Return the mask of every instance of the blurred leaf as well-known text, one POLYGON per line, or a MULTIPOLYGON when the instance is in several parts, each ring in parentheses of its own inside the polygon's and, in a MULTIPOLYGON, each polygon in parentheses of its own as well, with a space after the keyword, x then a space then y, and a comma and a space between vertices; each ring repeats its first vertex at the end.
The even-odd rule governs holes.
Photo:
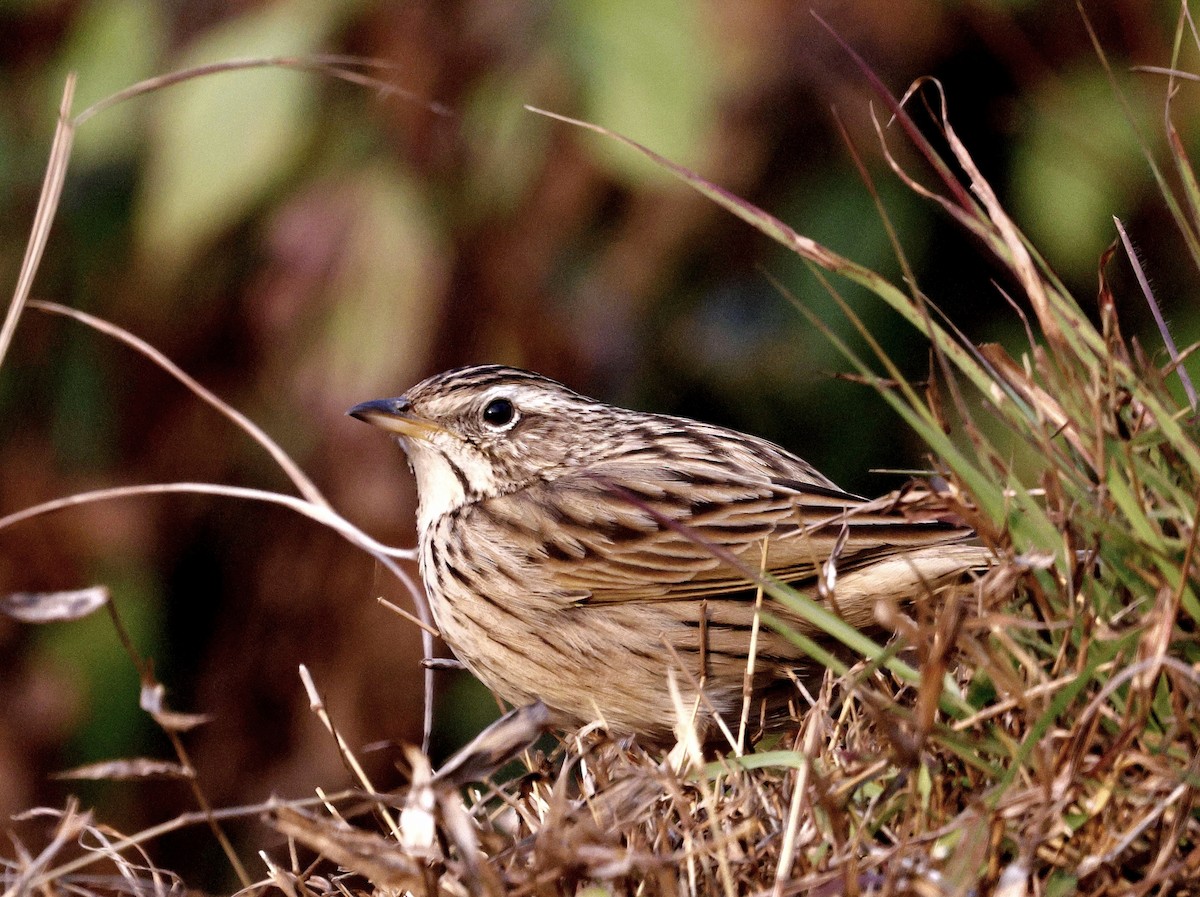
MULTIPOLYGON (((811 176, 793 183, 778 201, 777 215, 819 243, 885 276, 896 278, 901 272, 893 247, 869 190, 855 171, 846 165, 819 169, 811 176)), ((930 218, 929 207, 896 180, 873 170, 876 180, 872 186, 902 242, 911 263, 924 256, 929 243, 930 218)), ((870 309, 863 309, 863 315, 872 313, 870 309)))
POLYGON ((1017 222, 1052 264, 1076 277, 1091 276, 1098 258, 1113 237, 1112 215, 1125 216, 1134 204, 1136 191, 1145 183, 1145 164, 1134 133, 1126 125, 1104 73, 1091 67, 1043 86, 1043 95, 1014 144, 1012 211, 1017 222))
MULTIPOLYGON (((700 5, 663 0, 598 0, 558 5, 563 43, 585 101, 580 116, 638 141, 679 164, 699 168, 711 126, 718 83, 715 46, 704 33, 700 5)), ((629 182, 667 181, 667 174, 608 143, 586 142, 587 149, 617 176, 629 182)))
POLYGON ((183 713, 171 710, 165 702, 165 689, 162 684, 151 681, 145 681, 140 691, 139 702, 141 709, 149 713, 160 726, 167 731, 180 732, 189 731, 212 720, 209 715, 183 713))
MULTIPOLYGON (((824 170, 791 186, 772 211, 818 243, 890 279, 897 280, 901 272, 891 244, 869 192, 855 173, 841 167, 824 170)), ((928 209, 914 200, 913 194, 895 180, 883 180, 875 186, 894 226, 903 239, 910 261, 919 261, 925 254, 929 224, 928 209)), ((852 323, 837 311, 835 301, 821 290, 812 288, 812 281, 803 266, 781 264, 773 267, 790 294, 800 297, 840 336, 859 346, 852 323)), ((874 336, 893 353, 912 345, 911 331, 883 303, 852 300, 852 304, 874 336)), ((834 369, 841 354, 814 328, 799 326, 791 337, 805 364, 815 369, 834 369)), ((790 248, 781 246, 775 255, 781 259, 793 254, 790 248)), ((846 292, 856 297, 853 287, 846 292)))
MULTIPOLYGON (((206 75, 164 90, 156 100, 152 145, 139 201, 137 223, 139 248, 152 273, 167 281, 178 274, 212 239, 242 218, 294 169, 314 131, 316 97, 321 85, 319 78, 289 70, 263 69, 206 75)), ((318 48, 334 24, 339 5, 277 3, 239 17, 203 35, 170 68, 179 69, 236 58, 307 54, 318 48)))
POLYGON ((1066 897, 1077 892, 1078 876, 1062 870, 1058 870, 1051 873, 1047 880, 1045 892, 1046 897, 1066 897))
POLYGON ((319 350, 311 352, 300 380, 316 391, 335 396, 340 404, 346 396, 393 387, 396 368, 414 370, 422 365, 436 321, 434 310, 442 297, 449 247, 444 244, 434 211, 416 185, 388 167, 376 166, 350 173, 353 224, 344 240, 341 258, 329 289, 328 305, 332 310, 319 350))
POLYGON ((438 696, 437 727, 434 756, 457 750, 471 741, 477 733, 495 721, 500 715, 495 701, 485 687, 473 676, 465 672, 445 676, 438 696))
POLYGON ((112 462, 116 437, 113 411, 114 393, 101 347, 88 334, 72 328, 65 334, 55 366, 50 370, 55 386, 51 433, 56 452, 65 466, 97 468, 112 462))
POLYGON ((531 71, 487 73, 482 76, 468 98, 462 114, 462 131, 472 150, 473 160, 462 175, 469 180, 460 191, 470 204, 464 210, 466 222, 475 222, 486 217, 511 213, 524 198, 534 178, 545 163, 548 124, 542 117, 531 114, 522 107, 540 94, 538 83, 543 74, 540 66, 531 71))
MULTIPOLYGON (((79 76, 74 111, 78 112, 98 101, 154 74, 160 64, 166 37, 165 13, 160 4, 131 0, 94 0, 83 5, 45 83, 45 97, 41 105, 48 117, 47 127, 53 124, 49 117, 56 114, 67 73, 73 71, 79 76)), ((73 147, 73 164, 105 163, 132 153, 137 135, 135 118, 141 110, 137 102, 120 104, 107 110, 79 129, 73 147)))
POLYGON ((181 764, 148 758, 130 758, 124 760, 104 761, 77 767, 53 774, 53 778, 61 780, 70 779, 99 780, 170 779, 189 779, 193 777, 181 764))
POLYGON ((0 597, 0 613, 24 623, 43 623, 76 620, 86 616, 105 605, 109 599, 108 590, 101 586, 79 590, 44 593, 14 593, 0 597))

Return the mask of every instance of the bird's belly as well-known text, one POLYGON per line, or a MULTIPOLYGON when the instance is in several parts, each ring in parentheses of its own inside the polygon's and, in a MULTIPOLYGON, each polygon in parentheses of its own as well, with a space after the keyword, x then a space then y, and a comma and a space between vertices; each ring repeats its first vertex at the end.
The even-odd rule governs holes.
POLYGON ((733 721, 740 706, 746 654, 744 646, 722 654, 701 650, 699 629, 682 623, 672 614, 663 614, 648 606, 565 607, 543 618, 535 628, 518 628, 508 624, 502 612, 482 609, 475 595, 464 601, 452 589, 442 594, 442 633, 456 654, 481 681, 503 699, 519 706, 540 698, 550 709, 557 725, 575 727, 599 720, 610 732, 668 738, 681 715, 697 714, 697 727, 708 729, 712 707, 733 721), (702 684, 707 706, 697 706, 696 695, 702 684), (673 676, 678 696, 678 705, 669 684, 673 676))
MULTIPOLYGON (((714 709, 733 727, 741 710, 754 614, 752 597, 602 603, 566 603, 546 595, 535 564, 517 571, 494 568, 464 557, 438 557, 422 545, 421 568, 435 619, 447 644, 474 675, 501 698, 516 705, 544 700, 558 725, 576 726, 599 720, 611 731, 668 739, 681 715, 695 713, 698 729, 709 730, 714 709), (673 676, 679 702, 668 684, 673 676), (705 700, 696 700, 701 687, 705 700)), ((800 661, 792 645, 762 626, 752 681, 754 698, 800 661)))

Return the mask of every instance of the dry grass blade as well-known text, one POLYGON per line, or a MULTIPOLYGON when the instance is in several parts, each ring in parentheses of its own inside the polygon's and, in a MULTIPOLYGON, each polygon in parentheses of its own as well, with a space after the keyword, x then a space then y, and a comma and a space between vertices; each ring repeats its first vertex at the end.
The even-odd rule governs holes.
POLYGON ((422 105, 438 115, 447 116, 452 112, 445 105, 429 101, 386 81, 364 74, 356 69, 394 69, 395 65, 386 61, 362 57, 333 54, 316 54, 302 57, 288 56, 260 57, 232 59, 196 66, 147 79, 122 90, 88 107, 72 119, 72 124, 77 127, 105 110, 128 100, 193 79, 249 69, 280 68, 319 73, 375 90, 382 96, 395 97, 422 105))
POLYGON ((123 499, 148 495, 175 494, 213 495, 242 500, 257 501, 283 506, 336 531, 348 541, 372 555, 409 586, 414 593, 420 593, 416 585, 400 567, 394 565, 393 558, 412 560, 415 553, 410 549, 399 549, 379 543, 337 514, 323 507, 294 496, 258 489, 199 482, 173 482, 114 487, 78 493, 25 508, 0 518, 0 530, 43 515, 90 503, 123 499))
MULTIPOLYGON (((56 882, 65 881, 91 867, 103 864, 113 856, 136 850, 166 835, 191 827, 210 824, 211 820, 225 821, 239 819, 255 819, 284 805, 300 809, 322 806, 330 802, 344 802, 359 797, 359 791, 340 791, 332 795, 282 802, 275 799, 252 805, 217 808, 208 813, 200 811, 184 813, 130 835, 107 838, 105 852, 92 851, 67 859, 57 857, 71 838, 57 839, 55 850, 44 849, 43 854, 47 859, 36 869, 23 879, 30 890, 44 889, 56 882)), ((23 814, 18 820, 51 816, 55 818, 69 818, 76 812, 75 804, 69 803, 66 811, 34 810, 23 814)), ((82 829, 77 828, 74 837, 82 833, 82 829)))
POLYGON ((5 892, 5 897, 18 897, 39 887, 39 879, 43 872, 66 845, 76 841, 90 824, 90 813, 79 813, 77 805, 73 800, 58 818, 58 824, 52 838, 36 857, 26 855, 22 858, 23 862, 14 871, 12 882, 5 892))
POLYGON ((131 780, 154 779, 187 779, 193 776, 194 772, 180 764, 149 758, 128 758, 121 760, 105 761, 81 766, 55 773, 54 778, 62 780, 76 779, 83 780, 131 780))
POLYGON ((549 710, 540 700, 533 704, 512 710, 493 723, 445 762, 433 777, 433 781, 459 787, 491 775, 500 767, 528 748, 547 730, 549 722, 549 710))
POLYGON ((282 834, 297 841, 345 868, 354 870, 381 888, 393 888, 420 892, 426 881, 425 866, 421 859, 412 857, 397 849, 395 843, 375 834, 346 827, 292 808, 282 807, 271 813, 271 824, 282 834))
POLYGON ((1036 417, 1046 422, 1055 434, 1064 436, 1079 455, 1089 460, 1091 467, 1096 468, 1097 464, 1088 445, 1081 436, 1074 422, 1060 404, 1046 389, 1034 382, 1023 367, 1015 362, 1004 347, 994 344, 988 344, 979 347, 982 356, 987 360, 997 380, 1002 383, 1025 403, 1036 417))
POLYGON ((1181 356, 1168 326, 1163 316, 1159 303, 1155 298, 1140 260, 1126 229, 1120 219, 1114 216, 1113 220, 1127 257, 1133 269, 1140 289, 1166 347, 1174 369, 1179 376, 1193 411, 1197 405, 1197 396, 1195 388, 1186 369, 1181 363, 1181 356))
POLYGON ((58 122, 52 143, 45 177, 25 254, 21 266, 13 298, 0 331, 0 366, 2 366, 18 322, 28 297, 45 248, 64 185, 74 134, 74 123, 69 117, 75 89, 75 77, 69 76, 64 87, 58 122))

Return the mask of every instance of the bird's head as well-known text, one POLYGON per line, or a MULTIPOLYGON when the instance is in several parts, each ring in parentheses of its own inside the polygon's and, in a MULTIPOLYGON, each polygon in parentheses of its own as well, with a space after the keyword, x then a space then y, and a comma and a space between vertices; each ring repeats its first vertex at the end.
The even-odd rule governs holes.
POLYGON ((350 415, 397 435, 417 479, 420 527, 465 504, 513 491, 533 481, 553 478, 561 469, 576 469, 594 459, 599 435, 606 435, 605 419, 617 410, 579 395, 556 381, 519 369, 495 365, 453 369, 424 380, 399 397, 365 402, 349 410, 350 415))

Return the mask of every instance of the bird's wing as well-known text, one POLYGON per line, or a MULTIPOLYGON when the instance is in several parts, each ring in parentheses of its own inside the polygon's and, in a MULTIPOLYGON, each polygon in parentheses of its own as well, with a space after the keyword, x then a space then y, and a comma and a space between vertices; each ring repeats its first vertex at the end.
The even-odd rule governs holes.
POLYGON ((552 583, 565 600, 595 602, 676 599, 714 595, 751 586, 746 570, 764 570, 785 582, 809 580, 835 552, 838 571, 848 571, 873 560, 930 545, 963 539, 969 532, 949 524, 912 522, 882 503, 868 501, 841 491, 824 480, 813 482, 764 476, 755 478, 710 469, 703 478, 647 477, 645 468, 612 468, 599 473, 593 471, 526 486, 515 493, 477 503, 472 510, 501 531, 522 532, 520 543, 544 583, 552 583))

